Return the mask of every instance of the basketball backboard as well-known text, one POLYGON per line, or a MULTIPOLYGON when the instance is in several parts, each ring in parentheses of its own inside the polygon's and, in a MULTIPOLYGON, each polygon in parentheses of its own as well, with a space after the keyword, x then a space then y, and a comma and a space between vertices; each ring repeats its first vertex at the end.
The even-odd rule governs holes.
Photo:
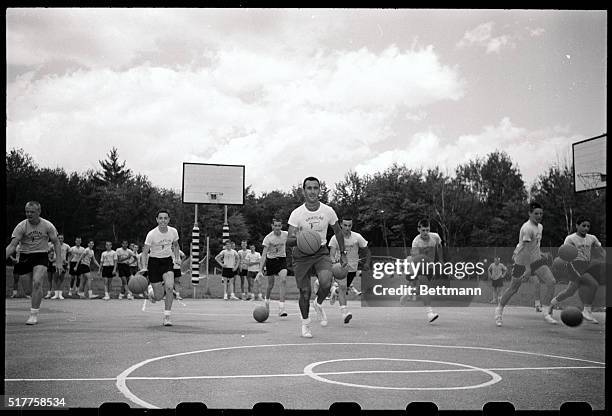
POLYGON ((193 163, 184 162, 183 166, 182 203, 229 205, 244 205, 245 166, 241 165, 228 165, 193 163))
POLYGON ((572 144, 574 182, 575 192, 581 192, 606 188, 606 134, 578 142, 572 144))

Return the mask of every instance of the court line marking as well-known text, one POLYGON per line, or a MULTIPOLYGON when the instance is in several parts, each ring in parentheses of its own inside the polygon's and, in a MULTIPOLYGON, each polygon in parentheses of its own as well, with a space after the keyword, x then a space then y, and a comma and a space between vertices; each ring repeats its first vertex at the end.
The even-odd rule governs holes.
POLYGON ((388 346, 441 348, 454 349, 481 350, 501 352, 513 354, 519 354, 561 359, 565 360, 578 361, 601 365, 605 366, 605 363, 596 361, 548 354, 483 347, 465 346, 457 346, 426 344, 396 343, 352 342, 318 343, 313 343, 266 344, 256 345, 222 347, 178 353, 161 356, 148 359, 135 364, 125 370, 116 377, 116 386, 119 390, 127 399, 136 404, 146 408, 157 409, 160 408, 141 399, 133 393, 127 386, 127 381, 129 374, 141 367, 153 362, 165 359, 209 352, 236 350, 236 349, 282 347, 293 346, 304 346, 309 347, 314 345, 319 346, 352 345, 388 346))
POLYGON ((457 390, 472 389, 490 386, 497 383, 502 380, 502 377, 492 371, 469 365, 443 361, 408 359, 370 357, 372 358, 360 358, 338 359, 322 361, 309 364, 303 370, 305 374, 314 379, 322 382, 341 385, 351 387, 355 387, 385 390, 417 390, 421 391, 432 390, 457 390), (482 372, 492 377, 488 381, 475 385, 448 387, 400 387, 378 386, 350 383, 333 380, 321 377, 319 373, 314 373, 313 370, 316 366, 323 364, 337 362, 360 361, 377 361, 383 361, 423 362, 428 363, 444 364, 466 368, 475 371, 482 372))
MULTIPOLYGON (((182 376, 159 376, 151 377, 139 376, 127 377, 126 380, 139 380, 143 381, 152 380, 186 380, 209 379, 227 379, 250 378, 298 377, 304 376, 307 374, 301 373, 284 373, 280 374, 254 374, 232 375, 182 376)), ((361 370, 351 371, 321 372, 315 373, 318 375, 341 375, 364 374, 378 374, 383 373, 387 374, 422 373, 468 372, 476 371, 480 371, 480 367, 478 370, 466 369, 450 369, 428 370, 361 370)), ((111 377, 107 378, 21 378, 5 379, 6 382, 62 382, 85 381, 117 381, 117 377, 111 377)), ((497 371, 514 371, 547 370, 582 369, 605 369, 604 366, 558 366, 554 367, 518 367, 482 368, 482 370, 497 371)))

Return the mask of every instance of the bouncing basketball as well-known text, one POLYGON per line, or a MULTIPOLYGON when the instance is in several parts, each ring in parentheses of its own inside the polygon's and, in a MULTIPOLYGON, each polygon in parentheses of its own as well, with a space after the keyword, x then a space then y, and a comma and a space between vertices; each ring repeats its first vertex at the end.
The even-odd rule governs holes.
POLYGON ((332 267, 332 271, 333 277, 337 280, 342 280, 346 278, 348 273, 348 268, 346 267, 342 267, 340 263, 335 263, 332 267))
POLYGON ((563 309, 561 313, 561 319, 566 326, 574 327, 579 325, 583 322, 583 317, 582 313, 579 308, 574 307, 570 306, 563 309))
POLYGON ((149 284, 148 279, 141 274, 137 274, 129 280, 128 285, 129 290, 133 293, 139 294, 144 293, 147 289, 149 284))
POLYGON ((299 250, 303 253, 307 255, 311 255, 317 252, 321 246, 321 237, 317 232, 309 230, 305 230, 297 233, 297 246, 299 250))
POLYGON ((269 314, 268 309, 264 306, 257 306, 253 311, 253 315, 254 319, 258 322, 263 322, 268 318, 269 314))
POLYGON ((560 247, 558 252, 558 256, 562 259, 569 262, 573 261, 577 256, 578 255, 578 251, 576 247, 572 245, 566 244, 565 244, 560 247))

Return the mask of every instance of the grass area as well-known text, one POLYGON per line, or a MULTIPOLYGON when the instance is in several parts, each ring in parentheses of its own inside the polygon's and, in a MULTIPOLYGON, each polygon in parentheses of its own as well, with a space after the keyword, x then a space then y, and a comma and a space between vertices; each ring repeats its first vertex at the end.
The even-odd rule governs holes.
MULTIPOLYGON (((193 298, 195 289, 195 298, 223 298, 223 288, 220 274, 211 274, 206 278, 200 274, 200 283, 194 287, 191 282, 191 273, 188 272, 180 278, 181 285, 180 292, 183 298, 193 298)), ((525 282, 511 300, 510 305, 529 306, 534 306, 534 282, 525 282)), ((488 303, 492 296, 492 289, 489 281, 480 281, 479 286, 482 290, 482 296, 474 301, 481 303, 488 303)), ((298 292, 294 276, 287 276, 287 299, 297 299, 298 292)), ((93 283, 93 291, 100 296, 104 296, 104 283, 96 271, 93 283)), ((12 273, 13 267, 6 267, 6 296, 11 297, 13 280, 12 273)), ((605 307, 605 286, 600 286, 595 299, 594 307, 605 307)), ((581 303, 577 294, 562 302, 561 306, 570 305, 580 307, 581 303)), ((114 278, 112 285, 114 294, 110 297, 116 297, 121 289, 121 282, 119 278, 114 278)), ((279 286, 277 281, 272 292, 272 299, 278 299, 279 286)), ((567 284, 557 283, 555 290, 555 294, 563 290, 567 284)), ((357 276, 353 283, 356 288, 361 288, 360 276, 357 276)), ((64 293, 68 292, 69 278, 68 276, 63 284, 64 293)), ((240 282, 237 278, 235 293, 240 297, 240 282)), ((24 296, 22 281, 19 281, 19 295, 24 296)), ((42 286, 46 294, 49 284, 46 278, 42 286)), ((508 282, 504 282, 504 289, 508 287, 508 282)), ((348 299, 358 299, 352 295, 348 299)), ((247 286, 245 277, 245 292, 247 286)))

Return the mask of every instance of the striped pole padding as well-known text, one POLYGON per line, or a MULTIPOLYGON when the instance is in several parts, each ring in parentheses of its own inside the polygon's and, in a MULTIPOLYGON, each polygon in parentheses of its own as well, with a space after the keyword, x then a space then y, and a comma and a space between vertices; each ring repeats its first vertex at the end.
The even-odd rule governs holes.
POLYGON ((223 232, 222 237, 223 235, 222 240, 224 244, 230 239, 229 228, 228 222, 227 219, 227 205, 225 205, 224 208, 225 213, 224 218, 223 232))
POLYGON ((199 238, 200 234, 198 225, 195 223, 192 233, 191 256, 191 272, 192 277, 191 279, 192 285, 199 285, 199 249, 200 243, 199 238))

